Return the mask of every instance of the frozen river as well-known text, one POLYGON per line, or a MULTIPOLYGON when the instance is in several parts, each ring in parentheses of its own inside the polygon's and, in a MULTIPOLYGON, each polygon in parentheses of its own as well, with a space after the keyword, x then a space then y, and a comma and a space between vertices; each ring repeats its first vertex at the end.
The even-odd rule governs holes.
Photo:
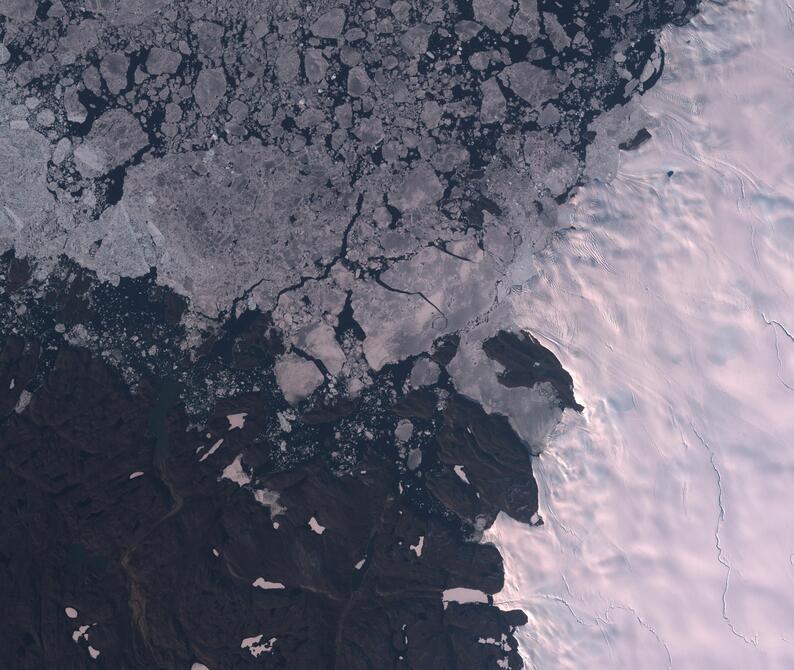
POLYGON ((794 668, 794 240, 794 10, 783 0, 736 0, 723 6, 708 2, 690 26, 667 30, 662 41, 667 57, 664 77, 640 102, 655 121, 652 142, 622 156, 617 179, 584 187, 563 213, 562 226, 571 225, 536 261, 532 289, 514 300, 517 324, 541 336, 575 378, 577 399, 587 407, 584 417, 568 416, 536 464, 545 526, 527 529, 502 515, 488 535, 504 555, 508 584, 495 600, 527 611, 531 623, 520 632, 527 668, 734 670, 794 668))

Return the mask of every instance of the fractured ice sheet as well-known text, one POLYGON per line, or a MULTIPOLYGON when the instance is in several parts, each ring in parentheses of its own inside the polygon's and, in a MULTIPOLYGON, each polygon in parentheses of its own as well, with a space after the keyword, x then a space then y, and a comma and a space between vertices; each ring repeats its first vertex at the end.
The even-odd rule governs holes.
POLYGON ((424 249, 409 259, 393 264, 381 277, 382 284, 371 283, 357 289, 353 298, 354 312, 367 336, 363 346, 370 367, 377 370, 386 364, 429 349, 434 339, 445 333, 462 328, 488 309, 496 300, 496 282, 498 271, 492 259, 480 252, 474 244, 460 245, 461 254, 468 252, 470 257, 449 253, 432 246, 424 249), (399 328, 392 327, 391 323, 399 324, 399 328))
MULTIPOLYGON (((61 252, 114 283, 156 271, 157 280, 190 299, 186 324, 201 323, 214 332, 247 309, 271 310, 288 354, 277 353, 276 380, 288 402, 299 404, 328 380, 355 395, 374 379, 371 370, 429 350, 438 335, 465 328, 453 381, 460 391, 508 414, 528 445, 539 451, 559 413, 547 388, 509 389, 498 383, 499 368, 482 351, 482 339, 511 324, 511 311, 501 306, 516 275, 511 261, 546 244, 556 224, 556 207, 583 174, 609 176, 616 147, 637 132, 630 107, 615 111, 629 122, 583 121, 582 112, 601 112, 623 74, 612 54, 633 49, 621 37, 654 36, 644 9, 658 9, 661 23, 685 16, 695 1, 625 3, 612 7, 604 53, 583 63, 567 62, 569 45, 589 54, 587 2, 576 22, 563 27, 550 10, 539 14, 536 0, 474 1, 472 22, 454 3, 412 8, 408 2, 304 5, 302 21, 284 3, 221 3, 214 6, 89 0, 86 9, 25 0, 1 3, 3 36, 15 50, 0 49, 0 94, 0 142, 7 158, 0 183, 0 244, 37 259, 36 272, 44 275, 61 252), (337 340, 343 306, 350 305, 358 329, 337 340)), ((254 485, 262 462, 245 463, 218 440, 199 459, 229 492, 228 478, 277 515, 279 493, 254 485)), ((419 480, 433 453, 423 445, 405 448, 407 466, 419 480)), ((301 412, 278 412, 278 424, 295 438, 302 432, 301 412)), ((429 363, 414 370, 409 384, 430 384, 439 374, 429 363)), ((274 646, 262 633, 242 643, 255 657, 274 646)), ((429 432, 402 423, 395 437, 420 440, 429 432)), ((323 508, 331 533, 318 544, 332 546, 343 530, 323 508)), ((452 589, 449 596, 486 602, 485 592, 452 589)), ((425 535, 409 547, 419 559, 425 535)), ((308 527, 321 535, 325 529, 313 516, 308 527)), ((230 421, 233 442, 245 426, 230 421)), ((629 74, 625 86, 640 87, 629 74)), ((467 470, 477 485, 476 467, 467 470)))

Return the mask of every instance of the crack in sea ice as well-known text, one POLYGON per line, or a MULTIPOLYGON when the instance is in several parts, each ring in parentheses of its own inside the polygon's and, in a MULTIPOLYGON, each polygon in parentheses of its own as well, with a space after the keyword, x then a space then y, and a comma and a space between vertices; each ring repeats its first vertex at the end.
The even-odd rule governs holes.
POLYGON ((751 638, 739 632, 734 625, 728 614, 727 595, 730 584, 730 579, 733 569, 730 563, 726 558, 720 534, 721 529, 726 517, 724 501, 724 492, 721 472, 717 465, 715 451, 692 424, 690 424, 692 430, 701 444, 708 453, 711 466, 715 474, 718 491, 718 503, 719 511, 716 528, 714 535, 718 562, 726 568, 726 575, 722 595, 722 616, 732 633, 746 643, 757 647, 757 633, 751 638))

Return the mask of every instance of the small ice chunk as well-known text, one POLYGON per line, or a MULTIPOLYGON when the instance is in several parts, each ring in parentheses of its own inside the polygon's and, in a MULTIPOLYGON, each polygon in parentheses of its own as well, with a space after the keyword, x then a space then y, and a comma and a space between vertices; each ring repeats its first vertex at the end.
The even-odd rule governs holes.
POLYGON ((52 160, 55 165, 60 164, 67 156, 72 149, 72 144, 69 138, 61 138, 56 145, 52 155, 52 160))
POLYGON ((322 535, 326 529, 326 528, 319 523, 313 515, 309 521, 309 526, 311 530, 319 535, 322 535))
POLYGON ((17 414, 21 414, 26 409, 30 402, 32 398, 32 394, 27 390, 23 390, 20 395, 16 404, 14 410, 17 414))
POLYGON ((425 537, 423 534, 419 539, 416 545, 410 545, 409 549, 413 551, 417 557, 421 557, 423 549, 425 537))
POLYGON ((255 587, 260 588, 265 590, 278 589, 283 589, 285 588, 284 584, 278 582, 274 582, 268 581, 261 577, 255 580, 252 585, 255 587))
POLYGON ((366 70, 363 66, 357 66, 349 69, 347 80, 347 90, 349 95, 353 97, 359 97, 363 95, 368 91, 371 82, 366 70))
POLYGON ((301 349, 314 358, 322 361, 331 375, 338 376, 341 372, 346 359, 344 353, 336 340, 335 332, 331 326, 323 321, 318 321, 305 329, 298 335, 298 343, 301 349))
POLYGON ((99 67, 100 72, 108 88, 113 95, 117 95, 127 86, 127 74, 129 66, 129 61, 126 55, 121 52, 111 52, 104 56, 99 67))
POLYGON ((408 212, 424 208, 434 203, 442 197, 444 189, 434 170, 426 164, 420 164, 407 173, 401 182, 390 191, 388 197, 390 204, 403 212, 408 212))
POLYGON ((410 383, 412 387, 417 388, 432 385, 438 380, 440 369, 438 365, 431 360, 421 358, 414 363, 410 377, 410 383))
POLYGON ((64 611, 65 611, 66 616, 71 619, 76 619, 78 616, 78 612, 75 608, 71 607, 66 607, 64 611))
POLYGON ((92 659, 96 659, 100 654, 101 652, 90 645, 88 647, 88 651, 92 659))
POLYGON ((209 670, 209 668, 205 665, 201 663, 195 662, 197 663, 193 663, 190 670, 209 670))
POLYGON ((328 11, 323 14, 312 23, 310 29, 315 36, 326 39, 335 39, 340 36, 344 27, 346 19, 345 11, 341 8, 337 7, 328 11))
POLYGON ((209 116, 215 111, 226 92, 226 78, 223 69, 217 68, 215 69, 205 69, 200 72, 196 80, 194 88, 194 98, 199 109, 204 116, 209 116))
POLYGON ((422 459, 422 450, 418 448, 410 450, 408 455, 407 464, 408 469, 412 471, 416 469, 421 465, 422 459))
POLYGON ((395 429, 395 436, 398 441, 404 442, 408 441, 411 437, 413 433, 413 424, 408 420, 403 419, 399 421, 395 429))
POLYGON ((290 433, 292 429, 292 425, 290 421, 294 418, 293 412, 278 412, 277 415, 280 427, 283 432, 290 433))
POLYGON ((229 423, 229 431, 236 429, 240 429, 244 428, 246 418, 249 413, 243 412, 239 413, 227 415, 227 419, 229 423))
POLYGON ((137 471, 135 472, 134 472, 129 475, 129 479, 132 480, 144 475, 144 471, 137 471))
POLYGON ((324 380, 324 376, 313 362, 292 354, 280 357, 275 366, 275 372, 277 381, 286 400, 292 404, 296 403, 310 395, 324 380))
POLYGON ((169 74, 175 74, 181 63, 182 59, 181 55, 175 52, 157 47, 153 47, 150 51, 146 61, 146 68, 149 73, 154 75, 169 74))
POLYGON ((366 561, 366 558, 362 558, 361 560, 357 562, 354 566, 356 570, 360 570, 364 565, 366 561))

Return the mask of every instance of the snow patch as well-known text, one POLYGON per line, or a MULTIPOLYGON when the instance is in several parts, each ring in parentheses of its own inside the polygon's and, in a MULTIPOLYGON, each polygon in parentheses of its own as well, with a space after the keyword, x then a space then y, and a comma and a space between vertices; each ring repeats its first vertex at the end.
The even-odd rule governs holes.
POLYGON ((252 585, 257 588, 260 588, 264 590, 283 589, 285 588, 284 584, 277 582, 272 582, 268 581, 261 577, 259 577, 254 581, 252 585))
MULTIPOLYGON (((265 488, 261 489, 255 489, 254 494, 255 500, 261 505, 268 507, 270 510, 271 518, 279 515, 286 511, 286 507, 279 504, 279 493, 265 488)), ((274 522, 274 527, 277 527, 274 522)))
POLYGON ((453 470, 458 477, 466 484, 470 484, 469 480, 465 472, 464 466, 460 465, 454 465, 453 470))
POLYGON ((461 587, 457 587, 444 590, 442 594, 442 599, 443 603, 453 602, 462 604, 471 603, 488 603, 488 595, 479 590, 461 587))
POLYGON ((222 438, 215 442, 212 446, 205 454, 200 457, 199 462, 203 462, 206 460, 217 451, 224 441, 224 439, 222 438))
POLYGON ((226 417, 229 424, 229 431, 236 429, 243 429, 245 424, 246 417, 247 417, 249 413, 243 412, 241 413, 230 414, 226 417))
POLYGON ((239 454, 229 465, 225 467, 222 473, 221 478, 230 480, 242 487, 251 483, 251 477, 244 471, 241 460, 243 455, 239 454))
POLYGON ((72 637, 73 641, 77 642, 81 639, 88 639, 87 633, 91 626, 89 625, 82 625, 73 631, 72 637))
MULTIPOLYGON (((252 493, 255 499, 260 505, 268 507, 272 518, 286 511, 285 507, 279 504, 279 493, 265 488, 259 489, 251 487, 252 479, 244 469, 242 463, 242 455, 239 455, 222 471, 221 478, 230 480, 243 488, 248 488, 252 493)), ((274 522, 274 528, 278 527, 274 522)))
POLYGON ((317 534, 321 535, 325 532, 326 528, 319 523, 314 516, 309 520, 308 524, 311 530, 317 534))
POLYGON ((264 636, 263 634, 259 634, 259 635, 243 639, 241 643, 241 648, 246 649, 247 648, 253 657, 257 657, 263 653, 267 653, 271 652, 277 639, 276 637, 270 638, 267 642, 261 643, 264 636))

